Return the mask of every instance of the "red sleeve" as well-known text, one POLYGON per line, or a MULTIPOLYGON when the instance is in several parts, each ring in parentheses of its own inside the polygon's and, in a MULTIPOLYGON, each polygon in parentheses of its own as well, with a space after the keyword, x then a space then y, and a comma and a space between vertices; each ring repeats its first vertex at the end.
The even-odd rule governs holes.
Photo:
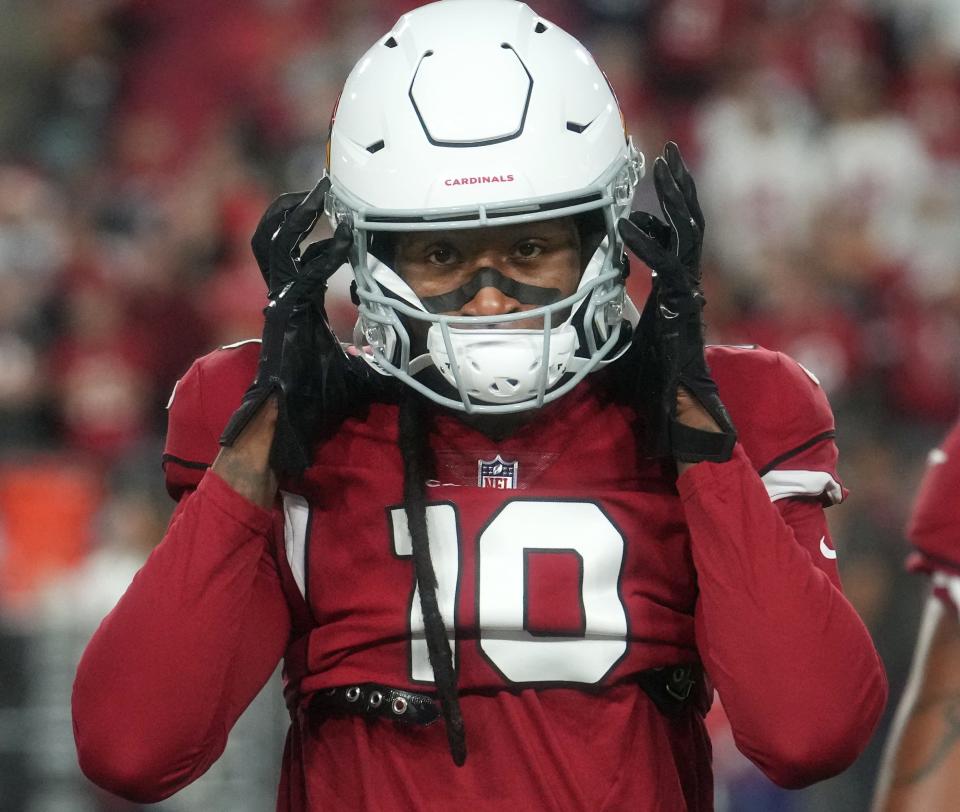
MULTIPOLYGON (((734 422, 753 450, 738 442, 733 459, 723 464, 699 463, 677 479, 692 540, 692 551, 700 592, 695 614, 698 646, 708 673, 722 699, 738 747, 778 785, 797 788, 841 772, 864 750, 886 703, 887 685, 883 668, 866 628, 839 588, 822 506, 828 493, 818 487, 779 497, 760 476, 761 469, 816 470, 834 476, 835 451, 831 437, 821 437, 825 413, 808 407, 811 390, 800 378, 775 374, 786 363, 782 356, 764 378, 742 377, 762 410, 778 399, 784 406, 784 425, 778 437, 772 417, 761 411, 759 423, 745 404, 737 406, 734 422), (793 399, 802 405, 791 415, 789 386, 800 386, 793 399), (773 451, 767 463, 756 463, 773 451)), ((727 375, 721 395, 737 403, 736 382, 727 375)))
POLYGON ((808 550, 814 563, 840 588, 837 555, 823 511, 818 508, 838 504, 848 495, 837 471, 838 457, 833 413, 827 398, 815 376, 788 355, 759 347, 711 346, 708 350, 708 358, 722 397, 738 430, 738 438, 752 466, 758 473, 770 499, 793 530, 796 540, 808 550))
MULTIPOLYGON (((93 636, 79 664, 73 691, 74 732, 81 766, 86 775, 102 787, 139 803, 164 799, 203 774, 222 752, 230 729, 276 668, 290 635, 290 619, 270 541, 275 526, 273 514, 244 499, 212 472, 196 474, 178 464, 178 470, 199 478, 197 490, 190 492, 182 480, 176 487, 183 495, 164 537, 118 603, 93 636)), ((171 408, 171 438, 204 435, 175 421, 198 415, 194 410, 171 408)), ((192 394, 183 404, 196 401, 192 394)))

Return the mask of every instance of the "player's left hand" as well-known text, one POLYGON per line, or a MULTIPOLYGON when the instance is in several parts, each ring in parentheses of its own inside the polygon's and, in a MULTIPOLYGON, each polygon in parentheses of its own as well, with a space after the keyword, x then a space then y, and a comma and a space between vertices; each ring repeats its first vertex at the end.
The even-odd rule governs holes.
POLYGON ((647 371, 657 376, 654 388, 655 402, 651 417, 660 450, 668 450, 678 462, 724 461, 730 458, 736 439, 736 432, 719 395, 705 360, 702 313, 705 302, 701 288, 701 256, 704 221, 693 180, 684 163, 676 144, 669 142, 654 163, 654 184, 666 222, 647 212, 636 212, 618 222, 619 232, 625 243, 655 274, 652 289, 641 318, 638 340, 649 342, 655 368, 647 371))

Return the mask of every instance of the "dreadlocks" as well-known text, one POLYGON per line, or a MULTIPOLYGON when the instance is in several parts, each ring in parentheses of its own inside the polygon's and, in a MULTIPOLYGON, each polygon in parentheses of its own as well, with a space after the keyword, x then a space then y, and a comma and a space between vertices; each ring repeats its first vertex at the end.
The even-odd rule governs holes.
POLYGON ((408 388, 401 398, 399 406, 399 442, 404 468, 404 503, 411 540, 416 581, 419 593, 429 659, 434 675, 451 754, 455 763, 461 767, 466 759, 465 731, 457 691, 457 676, 453 664, 452 652, 437 600, 437 581, 430 553, 426 514, 426 499, 425 484, 427 476, 428 433, 424 414, 417 394, 408 388))

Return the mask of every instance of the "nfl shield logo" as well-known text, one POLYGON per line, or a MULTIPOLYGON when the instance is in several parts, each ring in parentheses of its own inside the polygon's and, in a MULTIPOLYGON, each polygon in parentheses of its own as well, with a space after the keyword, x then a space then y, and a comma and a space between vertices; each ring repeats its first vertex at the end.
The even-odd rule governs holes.
POLYGON ((507 462, 503 460, 499 454, 492 460, 478 460, 478 487, 509 489, 516 489, 518 478, 518 461, 507 462))

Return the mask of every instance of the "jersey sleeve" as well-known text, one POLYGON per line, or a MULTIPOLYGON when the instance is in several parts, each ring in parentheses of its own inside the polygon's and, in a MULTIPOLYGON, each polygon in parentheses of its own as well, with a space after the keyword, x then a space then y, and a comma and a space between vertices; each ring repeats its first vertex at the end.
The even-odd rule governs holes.
POLYGON ((175 385, 168 404, 168 428, 163 457, 163 465, 167 490, 173 498, 179 500, 185 492, 195 488, 219 452, 219 438, 230 416, 239 405, 246 390, 255 374, 260 344, 258 339, 222 347, 194 362, 187 372, 175 385))
POLYGON ((838 503, 847 495, 837 471, 838 452, 835 443, 835 425, 832 411, 825 393, 814 375, 787 355, 758 347, 712 346, 708 348, 708 360, 722 399, 738 431, 739 440, 773 501, 793 497, 818 499, 825 507, 838 503))
POLYGON ((196 361, 177 386, 171 400, 164 467, 168 491, 179 501, 165 534, 116 605, 91 638, 77 668, 72 699, 74 733, 81 770, 98 785, 130 800, 148 804, 167 797, 202 775, 223 751, 230 728, 274 671, 291 634, 291 619, 275 554, 276 540, 284 537, 281 517, 245 499, 212 471, 207 471, 218 451, 219 435, 254 374, 258 345, 251 343, 219 350, 196 361))
POLYGON ((824 508, 845 495, 837 477, 832 412, 817 381, 787 356, 758 349, 712 348, 709 361, 740 438, 731 460, 723 463, 697 463, 681 475, 677 483, 691 537, 691 549, 700 591, 695 612, 698 651, 726 709, 737 746, 776 783, 798 788, 842 771, 862 752, 882 713, 888 691, 883 668, 865 626, 842 593, 832 544, 826 526, 824 508))
POLYGON ((960 607, 960 500, 956 495, 960 480, 960 421, 959 419, 940 445, 929 453, 926 468, 916 496, 907 528, 907 536, 914 549, 908 560, 908 568, 914 571, 924 572, 932 576, 935 593, 956 607, 960 607))
POLYGON ((133 802, 152 803, 167 797, 202 775, 223 751, 230 729, 276 668, 290 634, 291 621, 268 538, 277 532, 275 515, 246 500, 210 471, 196 489, 179 502, 164 537, 88 643, 77 669, 72 698, 74 736, 81 770, 96 784, 133 802))

